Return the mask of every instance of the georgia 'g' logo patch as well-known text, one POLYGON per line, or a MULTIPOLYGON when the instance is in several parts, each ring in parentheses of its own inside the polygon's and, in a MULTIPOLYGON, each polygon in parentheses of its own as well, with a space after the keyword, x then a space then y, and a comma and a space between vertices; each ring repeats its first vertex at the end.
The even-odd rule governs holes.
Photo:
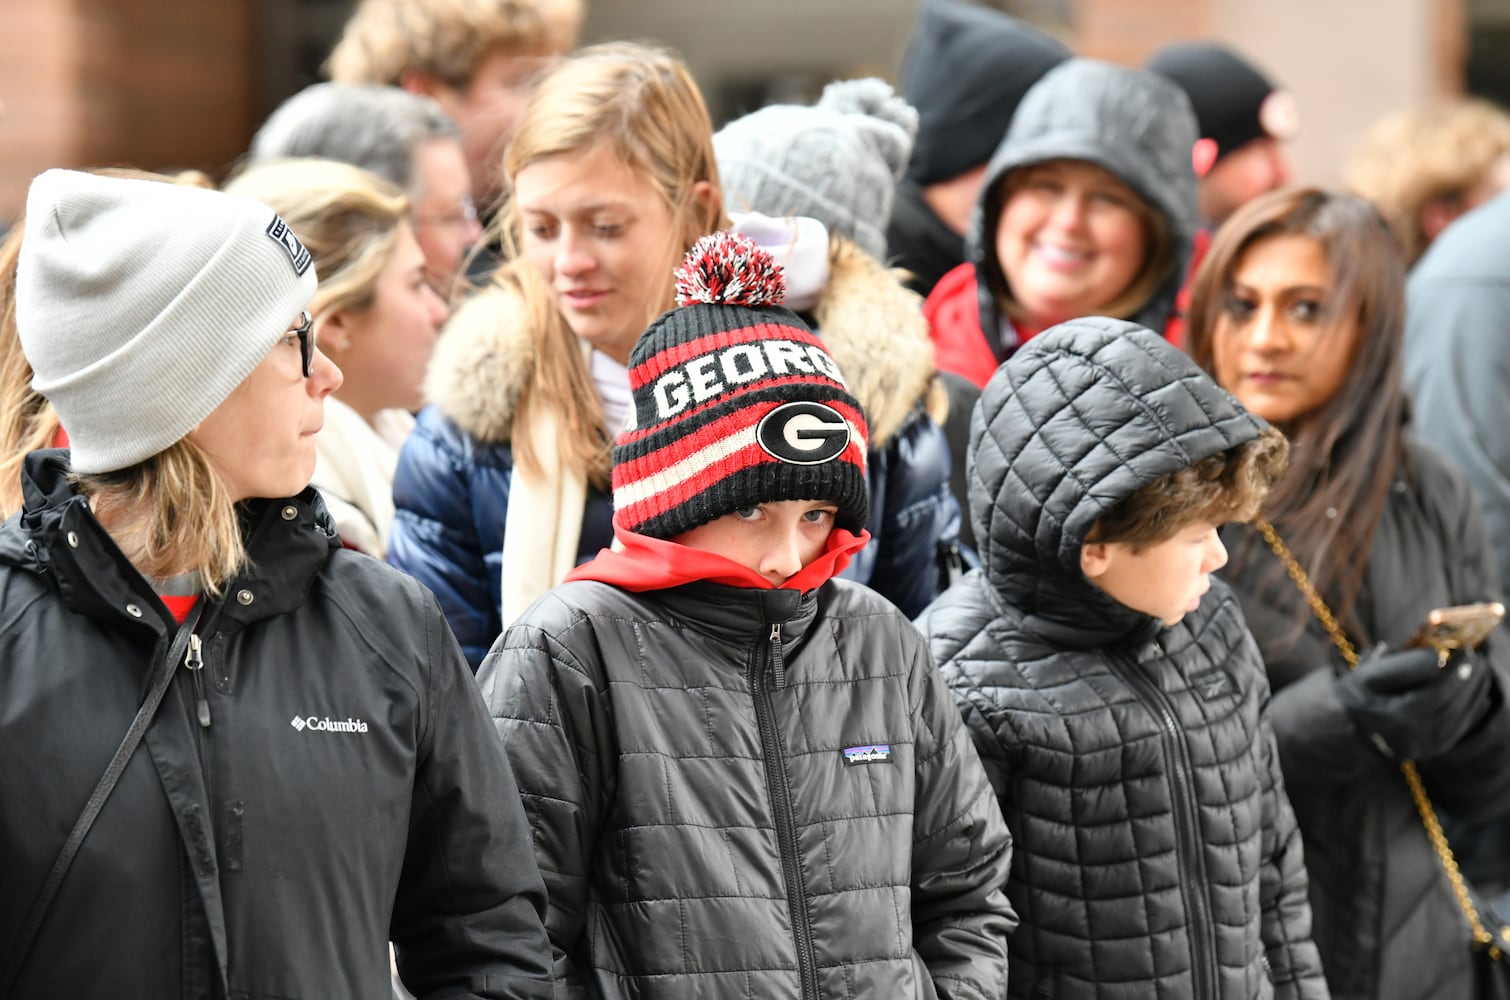
POLYGON ((756 427, 756 438, 761 448, 773 457, 785 463, 799 465, 818 465, 834 460, 844 453, 851 440, 851 428, 841 413, 828 405, 814 402, 794 402, 780 405, 768 413, 756 427))

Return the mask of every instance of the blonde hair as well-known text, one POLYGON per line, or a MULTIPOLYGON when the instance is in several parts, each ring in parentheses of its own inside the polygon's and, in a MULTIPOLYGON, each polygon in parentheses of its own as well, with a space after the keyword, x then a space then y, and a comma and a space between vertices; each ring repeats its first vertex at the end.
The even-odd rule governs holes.
POLYGON ((325 66, 332 80, 347 83, 399 84, 405 72, 429 74, 458 90, 465 90, 480 63, 496 51, 512 56, 538 56, 560 54, 574 48, 584 15, 582 0, 363 0, 346 24, 325 66))
MULTIPOLYGON (((1000 224, 999 217, 1011 195, 1022 188, 1035 168, 1062 160, 1085 163, 1115 180, 1131 196, 1130 207, 1142 224, 1147 242, 1141 267, 1129 285, 1112 300, 1097 309, 1097 315, 1129 320, 1147 305, 1161 286, 1169 279, 1176 263, 1175 241, 1165 217, 1121 176, 1091 161, 1074 161, 1070 158, 1052 158, 1011 169, 989 197, 985 211, 987 218, 997 220, 990 229, 993 237, 1000 224)), ((992 263, 991 290, 1003 310, 1017 322, 1032 322, 1031 318, 1012 293, 1002 264, 992 245, 985 250, 992 263)))
POLYGON ((56 435, 59 421, 50 403, 31 387, 32 370, 21 348, 16 322, 15 296, 17 263, 25 225, 19 219, 0 246, 0 450, 0 518, 7 517, 21 507, 23 498, 19 471, 25 455, 31 451, 50 446, 56 435))
POLYGON ((320 284, 308 308, 317 321, 338 311, 362 309, 372 302, 378 278, 397 245, 400 224, 408 220, 409 202, 399 189, 371 172, 339 161, 316 159, 290 159, 260 163, 248 168, 225 186, 227 192, 254 198, 267 204, 279 214, 310 251, 320 284))
POLYGON ((249 563, 236 505, 222 476, 215 470, 206 452, 186 437, 139 464, 107 473, 70 476, 75 489, 89 498, 93 514, 107 528, 135 567, 148 579, 162 579, 190 572, 200 573, 206 594, 217 596, 249 563))
POLYGON ((1498 160, 1510 153, 1510 114, 1484 99, 1442 99, 1392 114, 1373 125, 1344 170, 1345 183, 1351 190, 1376 204, 1403 247, 1407 267, 1415 263, 1431 241, 1421 224, 1422 210, 1433 201, 1459 202, 1487 176, 1498 160))
MULTIPOLYGON (((20 474, 22 464, 28 452, 52 446, 61 424, 51 403, 31 387, 33 371, 21 347, 16 318, 16 270, 25 229, 25 218, 18 218, 0 246, 0 520, 19 510, 23 502, 20 474)), ((165 182, 204 188, 214 187, 209 178, 197 170, 168 175, 127 168, 105 168, 93 172, 106 176, 165 182)))
MULTIPOLYGON (((608 148, 629 168, 644 175, 664 199, 678 228, 674 249, 678 259, 699 237, 726 226, 712 141, 712 123, 703 99, 685 64, 670 52, 631 43, 612 43, 588 48, 568 59, 542 83, 526 107, 505 157, 505 174, 511 188, 520 171, 538 159, 608 148), (706 184, 712 196, 698 199, 697 185, 706 184)), ((547 408, 562 422, 564 432, 559 441, 563 460, 601 487, 609 483, 610 445, 603 432, 604 416, 578 340, 561 315, 550 290, 533 267, 519 252, 523 237, 516 206, 510 198, 499 213, 504 238, 514 258, 498 272, 494 282, 515 292, 523 301, 534 339, 533 375, 521 394, 512 435, 515 459, 526 469, 539 470, 529 431, 534 415, 547 408)), ((645 320, 646 324, 672 303, 673 281, 668 271, 664 293, 645 320)))

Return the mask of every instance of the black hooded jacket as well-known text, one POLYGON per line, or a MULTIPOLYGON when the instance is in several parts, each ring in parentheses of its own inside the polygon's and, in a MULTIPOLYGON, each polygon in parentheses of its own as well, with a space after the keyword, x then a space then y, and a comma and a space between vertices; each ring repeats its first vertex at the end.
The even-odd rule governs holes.
POLYGON ((1256 437, 1264 427, 1166 341, 1127 322, 1089 318, 1061 325, 1031 341, 987 385, 972 422, 971 506, 982 565, 939 599, 919 621, 961 708, 1003 807, 1015 843, 1008 895, 1022 920, 1010 943, 1010 997, 1067 999, 1100 997, 1323 998, 1328 995, 1313 942, 1300 838, 1284 789, 1266 707, 1270 695, 1259 655, 1231 592, 1215 580, 1197 609, 1171 628, 1116 601, 1085 578, 1080 567, 1080 545, 1109 507, 1154 480, 1256 437))
MULTIPOLYGON (((1317 940, 1334 997, 1349 1000, 1431 1000, 1474 996, 1468 927, 1396 762, 1383 757, 1352 723, 1337 693, 1335 677, 1345 668, 1339 653, 1254 530, 1233 525, 1223 533, 1233 554, 1253 550, 1240 569, 1232 565, 1223 573, 1239 598, 1261 646, 1275 694, 1271 711, 1288 788, 1304 838, 1317 940)), ((1494 556, 1474 497, 1464 474, 1430 449, 1407 438, 1407 460, 1399 469, 1371 544, 1350 638, 1364 648, 1380 641, 1398 649, 1434 608, 1496 599, 1494 556)), ((1479 651, 1497 678, 1496 703, 1483 723, 1457 747, 1418 765, 1435 808, 1460 823, 1477 823, 1510 814, 1510 708, 1503 697, 1510 679, 1510 635, 1501 627, 1479 651)), ((1471 868, 1459 838, 1459 860, 1471 868)), ((1503 839, 1503 825, 1488 827, 1503 839)))
MULTIPOLYGON (((417 997, 549 998, 551 985, 544 891, 514 783, 466 664, 430 593, 371 557, 343 550, 315 490, 295 498, 242 505, 252 565, 201 613, 202 667, 178 670, 148 731, 82 846, 20 971, 15 997, 290 998, 389 996, 389 940, 396 943, 399 971, 417 997)), ((67 452, 44 450, 26 459, 24 509, 0 527, 0 924, 0 963, 16 936, 60 847, 134 718, 147 678, 180 627, 68 483, 67 452)))

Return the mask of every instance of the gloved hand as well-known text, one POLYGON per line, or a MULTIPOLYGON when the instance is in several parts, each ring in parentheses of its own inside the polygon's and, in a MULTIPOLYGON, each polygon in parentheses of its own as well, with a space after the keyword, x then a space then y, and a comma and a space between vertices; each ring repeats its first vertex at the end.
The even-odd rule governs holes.
POLYGON ((1489 667, 1465 651, 1456 651, 1445 667, 1439 667, 1436 651, 1426 648, 1392 651, 1381 647, 1354 670, 1337 678, 1338 694, 1355 724, 1387 756, 1398 759, 1428 760, 1452 749, 1482 720, 1491 707, 1492 676, 1489 667))

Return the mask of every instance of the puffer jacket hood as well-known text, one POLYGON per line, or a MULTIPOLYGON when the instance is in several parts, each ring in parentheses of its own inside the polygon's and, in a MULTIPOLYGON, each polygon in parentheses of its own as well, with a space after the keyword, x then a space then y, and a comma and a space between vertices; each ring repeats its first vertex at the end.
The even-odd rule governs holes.
POLYGON ((1159 332, 1167 325, 1187 271, 1198 226, 1197 181, 1190 157, 1199 132, 1188 98, 1177 86, 1150 72, 1077 57, 1049 71, 1025 96, 1007 133, 991 159, 966 244, 967 259, 976 269, 982 328, 991 337, 1003 320, 992 292, 999 268, 995 248, 999 203, 995 196, 1008 172, 1054 159, 1082 160, 1097 165, 1122 180, 1163 218, 1175 247, 1170 273, 1132 320, 1159 332))
POLYGON ((1094 523, 1114 505, 1156 479, 1255 438, 1268 426, 1212 381, 1189 357, 1150 331, 1125 321, 1090 317, 1058 325, 1027 342, 989 381, 972 417, 968 478, 972 521, 983 568, 1005 600, 1064 646, 1081 648, 1155 630, 1158 622, 1117 602, 1084 577, 1079 551, 1094 523))

